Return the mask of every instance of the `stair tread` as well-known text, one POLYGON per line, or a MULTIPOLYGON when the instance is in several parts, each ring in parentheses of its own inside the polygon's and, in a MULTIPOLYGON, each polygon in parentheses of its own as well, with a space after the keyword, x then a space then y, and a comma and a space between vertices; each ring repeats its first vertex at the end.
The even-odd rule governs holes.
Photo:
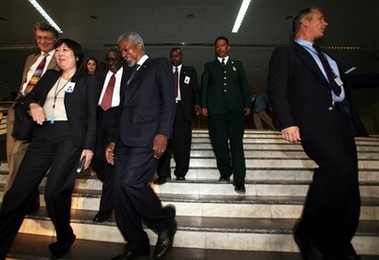
MULTIPOLYGON (((194 260, 198 259, 209 260, 228 260, 232 259, 247 260, 253 259, 266 260, 302 260, 300 253, 278 252, 244 251, 207 249, 185 248, 173 247, 171 253, 164 259, 169 260, 194 260)), ((50 259, 50 253, 47 244, 54 242, 55 238, 50 236, 23 234, 19 233, 8 255, 11 258, 35 260, 44 260, 50 259)), ((122 253, 125 247, 125 243, 115 243, 94 241, 77 239, 74 243, 69 253, 60 259, 88 259, 95 260, 110 259, 116 255, 122 253)), ((361 255, 362 260, 378 260, 379 256, 361 255)), ((152 259, 152 256, 148 257, 138 258, 142 260, 152 259)), ((151 255, 155 247, 151 246, 150 249, 151 255)))
MULTIPOLYGON (((245 195, 247 196, 235 195, 217 195, 195 194, 177 194, 159 193, 159 197, 162 201, 179 202, 204 203, 212 203, 235 204, 288 204, 303 205, 305 200, 305 196, 253 196, 245 195)), ((101 197, 101 190, 94 190, 74 189, 73 196, 101 197)), ((365 197, 361 197, 361 202, 362 206, 379 206, 379 198, 365 197)))
MULTIPOLYGON (((198 259, 211 260, 222 260, 237 259, 246 260, 250 259, 271 260, 275 260, 279 259, 284 260, 302 260, 300 253, 245 251, 205 249, 187 248, 183 248, 173 247, 171 253, 164 259, 169 260, 193 260, 198 259)), ((21 259, 40 260, 50 259, 50 254, 47 244, 54 242, 54 237, 38 235, 22 234, 19 233, 17 236, 8 256, 9 257, 21 259)), ((125 243, 114 243, 93 241, 87 240, 77 239, 74 243, 69 253, 60 259, 92 259, 96 260, 105 259, 110 259, 116 255, 122 253, 125 247, 125 243)), ((140 260, 148 259, 152 259, 153 246, 150 246, 150 252, 151 252, 149 257, 141 257, 140 260)), ((365 256, 362 260, 372 260, 377 259, 370 256, 365 256)))
MULTIPOLYGON (((178 230, 187 231, 227 232, 240 233, 248 233, 291 234, 297 219, 278 219, 266 218, 235 218, 213 217, 187 216, 176 216, 178 224, 178 230)), ((110 226, 116 226, 114 217, 102 223, 93 223, 92 219, 95 215, 96 211, 91 210, 71 209, 71 223, 77 223, 110 226)), ((360 220, 356 235, 367 236, 379 236, 379 220, 360 220)), ((25 216, 28 218, 38 220, 45 220, 50 221, 45 207, 41 207, 38 211, 25 216)))

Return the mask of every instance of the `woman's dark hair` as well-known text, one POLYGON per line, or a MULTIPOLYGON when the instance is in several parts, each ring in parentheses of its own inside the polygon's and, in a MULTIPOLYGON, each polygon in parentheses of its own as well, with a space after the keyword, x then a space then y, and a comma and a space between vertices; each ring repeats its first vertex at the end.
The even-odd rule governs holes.
POLYGON ((90 60, 94 61, 96 65, 96 67, 95 71, 99 71, 100 67, 99 69, 99 61, 94 57, 88 57, 85 61, 82 66, 82 71, 86 73, 88 73, 87 64, 90 60))
POLYGON ((73 40, 65 38, 57 40, 57 41, 54 46, 54 48, 56 48, 60 46, 64 43, 66 44, 68 48, 72 50, 75 56, 78 60, 76 62, 76 67, 79 68, 80 68, 81 65, 83 60, 84 54, 83 50, 80 44, 73 40))

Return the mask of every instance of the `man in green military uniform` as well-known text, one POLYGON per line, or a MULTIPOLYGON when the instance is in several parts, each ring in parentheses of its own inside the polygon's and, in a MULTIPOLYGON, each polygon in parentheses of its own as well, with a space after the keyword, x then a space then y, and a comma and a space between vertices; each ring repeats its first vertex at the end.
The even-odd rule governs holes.
POLYGON ((243 148, 244 120, 244 116, 249 115, 251 111, 250 107, 251 103, 250 98, 251 94, 247 82, 245 71, 240 61, 230 59, 229 55, 230 46, 227 37, 220 36, 215 41, 215 49, 217 56, 215 60, 205 64, 202 75, 201 88, 201 98, 202 114, 208 117, 209 131, 210 137, 216 157, 217 165, 221 175, 219 181, 229 181, 233 173, 233 184, 237 193, 245 193, 245 187, 244 183, 246 172, 246 168, 243 148), (230 151, 229 149, 228 140, 230 143, 230 151))

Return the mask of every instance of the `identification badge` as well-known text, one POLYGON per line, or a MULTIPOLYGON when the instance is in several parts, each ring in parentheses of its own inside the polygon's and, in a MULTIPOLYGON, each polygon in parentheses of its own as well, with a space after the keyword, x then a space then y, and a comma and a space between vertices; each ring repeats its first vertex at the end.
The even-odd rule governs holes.
POLYGON ((65 88, 65 93, 72 93, 74 90, 76 83, 74 82, 68 82, 65 88))
POLYGON ((189 76, 185 76, 184 83, 189 84, 190 82, 190 77, 189 76))
POLYGON ((338 77, 334 78, 334 80, 338 86, 342 86, 343 84, 342 80, 338 77))

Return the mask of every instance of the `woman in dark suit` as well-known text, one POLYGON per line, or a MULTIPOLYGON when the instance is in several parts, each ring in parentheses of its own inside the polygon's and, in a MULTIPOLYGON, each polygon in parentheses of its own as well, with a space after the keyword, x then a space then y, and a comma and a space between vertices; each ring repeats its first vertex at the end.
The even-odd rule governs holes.
POLYGON ((49 216, 54 224, 57 236, 57 242, 48 245, 54 259, 67 253, 76 238, 70 225, 71 194, 74 187, 76 176, 76 169, 80 160, 85 157, 84 169, 88 167, 93 156, 96 139, 96 116, 97 98, 95 89, 97 82, 95 76, 84 73, 79 70, 83 57, 82 47, 74 41, 69 39, 59 39, 55 45, 56 50, 55 57, 61 71, 50 70, 46 72, 31 93, 26 96, 24 104, 26 110, 30 109, 30 114, 36 123, 28 150, 21 164, 16 178, 12 187, 4 196, 2 208, 0 212, 0 259, 4 259, 23 221, 32 194, 43 178, 46 172, 50 168, 45 190, 45 199, 49 216))

